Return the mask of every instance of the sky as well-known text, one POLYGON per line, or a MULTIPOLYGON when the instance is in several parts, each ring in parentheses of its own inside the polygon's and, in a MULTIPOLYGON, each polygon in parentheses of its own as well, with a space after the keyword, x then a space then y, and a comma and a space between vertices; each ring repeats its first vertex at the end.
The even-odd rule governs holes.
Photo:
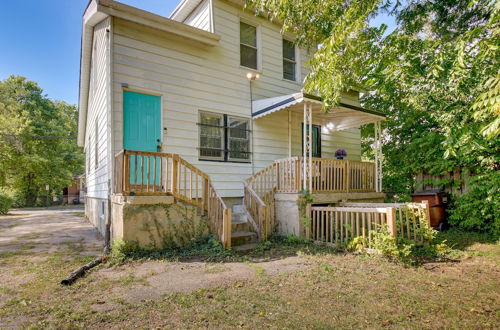
MULTIPOLYGON (((13 1, 3 0, 0 5, 0 81, 11 75, 20 75, 37 82, 47 95, 53 99, 65 101, 71 104, 78 104, 78 94, 80 50, 82 15, 89 0, 17 0, 13 1)), ((168 17, 180 0, 121 0, 121 2, 168 17)), ((372 24, 379 25, 383 23, 394 26, 393 19, 384 15, 373 19, 372 24)))

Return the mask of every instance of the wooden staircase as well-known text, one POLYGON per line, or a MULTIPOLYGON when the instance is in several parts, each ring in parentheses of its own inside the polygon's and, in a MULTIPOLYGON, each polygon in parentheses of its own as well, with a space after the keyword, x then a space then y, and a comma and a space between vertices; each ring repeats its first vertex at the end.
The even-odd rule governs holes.
POLYGON ((249 216, 246 209, 244 205, 233 205, 232 210, 232 223, 231 227, 232 231, 231 236, 231 245, 237 250, 246 250, 251 249, 257 246, 258 240, 258 236, 249 220, 249 216))

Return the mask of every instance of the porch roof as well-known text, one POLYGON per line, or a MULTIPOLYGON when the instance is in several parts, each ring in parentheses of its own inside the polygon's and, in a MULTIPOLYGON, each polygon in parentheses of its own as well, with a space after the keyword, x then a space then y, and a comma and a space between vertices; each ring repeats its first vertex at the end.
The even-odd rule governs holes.
POLYGON ((306 103, 311 104, 313 112, 312 115, 314 121, 323 123, 328 126, 332 130, 343 130, 360 126, 365 124, 378 122, 385 119, 385 114, 370 110, 357 106, 341 102, 336 106, 327 112, 323 111, 323 103, 320 97, 300 92, 296 93, 252 101, 253 106, 252 117, 254 119, 261 118, 275 112, 282 110, 288 110, 298 112, 302 112, 304 108, 302 104, 306 103))

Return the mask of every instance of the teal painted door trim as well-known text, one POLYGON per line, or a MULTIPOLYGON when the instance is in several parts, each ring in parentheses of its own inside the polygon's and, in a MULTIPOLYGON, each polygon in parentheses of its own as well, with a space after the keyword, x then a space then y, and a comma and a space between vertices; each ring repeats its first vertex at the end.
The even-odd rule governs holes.
MULTIPOLYGON (((141 151, 156 152, 161 142, 161 97, 157 96, 124 90, 123 93, 123 116, 124 128, 123 143, 124 149, 141 151)), ((148 182, 153 183, 154 179, 154 160, 149 157, 139 157, 132 156, 130 160, 130 180, 131 184, 146 184, 148 181, 148 171, 150 177, 148 182)), ((159 184, 159 169, 157 166, 156 184, 159 184)), ((161 161, 158 156, 157 162, 161 161)))

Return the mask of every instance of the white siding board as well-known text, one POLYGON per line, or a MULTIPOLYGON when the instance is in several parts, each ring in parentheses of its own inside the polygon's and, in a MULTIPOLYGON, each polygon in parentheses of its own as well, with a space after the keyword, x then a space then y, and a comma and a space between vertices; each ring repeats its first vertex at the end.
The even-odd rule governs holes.
POLYGON ((87 162, 87 176, 86 180, 87 188, 87 196, 94 198, 107 198, 110 162, 109 153, 109 141, 108 137, 110 134, 108 124, 109 94, 109 87, 110 49, 108 32, 110 25, 111 19, 107 18, 94 27, 92 54, 92 63, 87 121, 86 127, 85 148, 86 153, 91 153, 89 158, 87 154, 85 159, 90 159, 90 163, 87 162), (96 155, 95 151, 96 141, 98 150, 98 166, 96 170, 96 155), (98 127, 96 135, 96 119, 98 127))
MULTIPOLYGON (((256 99, 294 93, 301 90, 301 83, 283 80, 282 73, 281 35, 279 27, 263 19, 256 17, 224 2, 213 0, 214 31, 221 36, 219 46, 212 48, 193 45, 184 40, 163 34, 136 24, 116 19, 113 28, 113 98, 114 152, 118 152, 123 146, 123 100, 122 83, 127 83, 129 88, 162 95, 163 118, 162 127, 168 128, 163 134, 163 151, 177 153, 210 175, 216 187, 224 197, 242 196, 242 181, 273 161, 288 156, 288 115, 285 110, 254 121, 253 126, 253 163, 226 163, 198 160, 198 112, 202 110, 246 117, 251 117, 249 83, 245 76, 248 70, 239 66, 239 28, 240 16, 259 22, 261 37, 261 78, 253 83, 253 98, 256 99)), ((322 135, 322 155, 331 157, 336 149, 342 147, 349 153, 350 158, 359 156, 359 129, 322 135)), ((292 134, 293 155, 301 155, 301 113, 293 115, 292 134)), ((301 49, 298 66, 301 81, 308 71, 305 64, 308 57, 307 51, 301 49)), ((200 17, 189 17, 189 21, 194 24, 200 17)))

